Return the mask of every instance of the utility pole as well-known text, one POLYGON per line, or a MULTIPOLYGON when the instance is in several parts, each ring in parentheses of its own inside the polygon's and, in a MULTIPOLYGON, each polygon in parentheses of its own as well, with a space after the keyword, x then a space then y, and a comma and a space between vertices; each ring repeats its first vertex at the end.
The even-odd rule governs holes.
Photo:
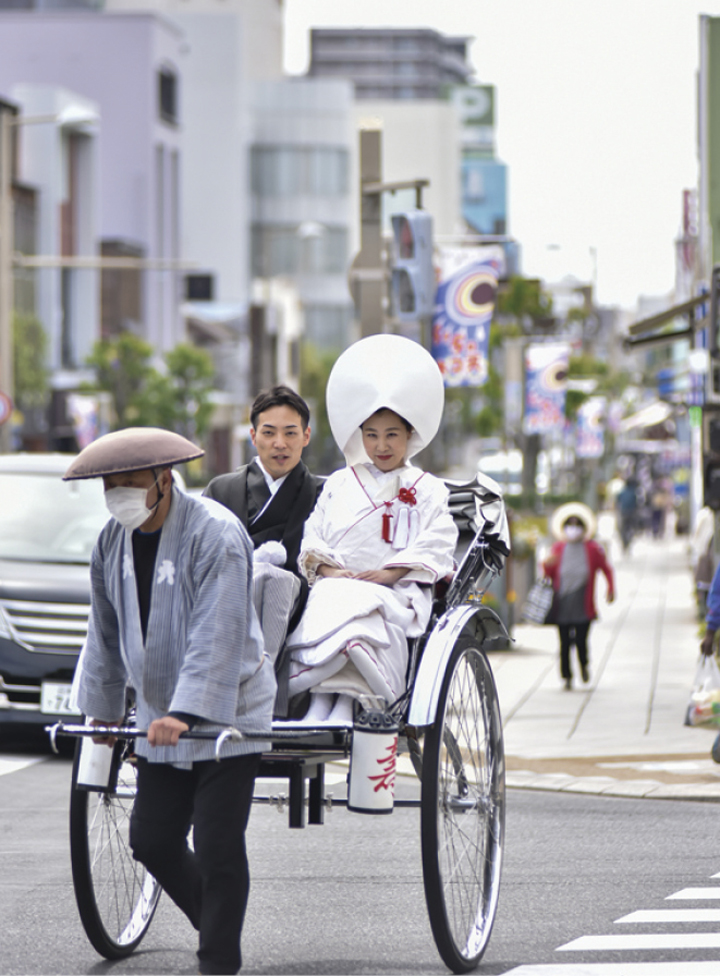
POLYGON ((399 190, 414 189, 416 196, 416 208, 422 209, 422 190, 430 184, 428 179, 391 182, 382 182, 382 132, 378 129, 362 129, 360 133, 360 176, 361 240, 360 250, 351 265, 349 276, 350 289, 357 309, 360 326, 361 337, 384 332, 386 324, 386 307, 389 273, 383 255, 382 222, 382 193, 394 193, 399 190))
POLYGON ((365 129, 360 131, 361 235, 361 247, 351 271, 355 291, 361 337, 383 332, 384 322, 384 300, 386 293, 386 273, 382 256, 382 199, 380 190, 368 191, 368 185, 380 185, 382 177, 382 134, 380 130, 365 129))

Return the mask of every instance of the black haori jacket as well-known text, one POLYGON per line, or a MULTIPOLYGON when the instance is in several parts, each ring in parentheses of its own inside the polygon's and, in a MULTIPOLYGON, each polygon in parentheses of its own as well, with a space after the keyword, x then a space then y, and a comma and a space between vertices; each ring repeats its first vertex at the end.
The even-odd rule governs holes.
POLYGON ((300 549, 305 521, 314 507, 324 481, 310 472, 302 461, 290 472, 261 517, 251 522, 248 512, 261 510, 270 494, 260 467, 251 461, 248 465, 243 465, 234 472, 218 476, 212 480, 204 491, 204 495, 214 499, 232 511, 247 528, 255 548, 268 541, 282 542, 288 555, 285 568, 298 575, 297 561, 300 549))

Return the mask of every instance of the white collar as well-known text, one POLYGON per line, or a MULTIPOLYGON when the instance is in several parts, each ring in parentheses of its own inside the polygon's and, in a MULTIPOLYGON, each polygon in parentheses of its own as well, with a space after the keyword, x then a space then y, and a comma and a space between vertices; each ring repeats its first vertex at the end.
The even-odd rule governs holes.
POLYGON ((394 478, 398 478, 404 470, 408 467, 407 462, 404 461, 402 465, 390 471, 383 471, 371 462, 362 462, 364 467, 368 470, 379 484, 384 484, 394 478))
POLYGON ((275 480, 267 471, 260 460, 258 455, 254 459, 264 477, 271 494, 271 498, 278 491, 286 479, 289 473, 275 480))

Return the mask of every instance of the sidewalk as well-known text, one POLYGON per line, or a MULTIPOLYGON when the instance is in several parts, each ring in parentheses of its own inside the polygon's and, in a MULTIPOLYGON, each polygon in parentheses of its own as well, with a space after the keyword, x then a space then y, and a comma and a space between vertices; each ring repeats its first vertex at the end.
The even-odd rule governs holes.
POLYGON ((607 547, 616 575, 616 601, 607 605, 605 580, 600 576, 596 593, 600 618, 590 630, 590 682, 583 686, 575 660, 573 691, 566 691, 560 677, 557 627, 515 626, 513 649, 490 654, 503 714, 508 786, 637 797, 720 800, 720 765, 713 763, 709 752, 718 730, 684 727, 683 720, 699 656, 699 639, 691 572, 688 565, 687 538, 668 535, 667 540, 637 539, 628 554, 623 554, 612 532, 612 518, 600 521, 599 538, 607 547))

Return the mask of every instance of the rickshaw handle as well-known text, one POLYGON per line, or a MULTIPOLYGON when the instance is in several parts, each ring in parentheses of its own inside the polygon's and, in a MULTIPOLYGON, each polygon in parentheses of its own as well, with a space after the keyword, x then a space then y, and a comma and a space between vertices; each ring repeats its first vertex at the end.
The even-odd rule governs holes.
MULTIPOLYGON (((49 734, 52 750, 58 754, 56 739, 57 735, 63 735, 81 737, 113 736, 117 738, 147 738, 147 731, 125 726, 99 726, 75 725, 59 722, 53 725, 45 727, 45 731, 49 734)), ((220 732, 202 731, 195 731, 191 730, 181 733, 180 738, 189 739, 215 740, 215 760, 219 761, 222 747, 228 741, 239 742, 246 738, 263 739, 271 737, 258 734, 246 734, 233 727, 228 727, 220 732)))

